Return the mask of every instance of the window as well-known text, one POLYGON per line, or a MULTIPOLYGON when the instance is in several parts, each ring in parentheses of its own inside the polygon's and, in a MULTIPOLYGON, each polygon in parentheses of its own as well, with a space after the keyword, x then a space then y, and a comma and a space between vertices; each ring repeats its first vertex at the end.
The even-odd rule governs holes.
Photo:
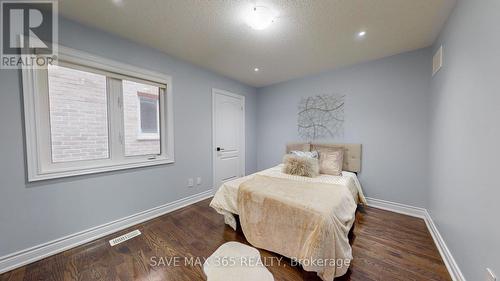
POLYGON ((105 159, 109 158, 109 149, 107 107, 106 76, 60 66, 48 66, 48 82, 50 129, 52 162, 62 162, 86 160, 105 159))
POLYGON ((159 97, 160 89, 155 86, 126 80, 122 80, 122 84, 124 100, 123 112, 124 116, 125 136, 125 155, 129 156, 137 155, 160 154, 160 125, 159 114, 160 110, 159 105, 159 97))
POLYGON ((158 138, 159 129, 158 114, 158 96, 139 92, 137 93, 139 100, 139 109, 140 113, 138 117, 140 121, 139 124, 140 134, 142 135, 149 134, 153 134, 153 138, 158 138))
POLYGON ((32 181, 99 172, 169 163, 173 163, 173 132, 171 79, 161 74, 126 65, 65 48, 59 47, 59 65, 50 65, 45 69, 23 69, 23 78, 28 168, 28 180, 32 181))

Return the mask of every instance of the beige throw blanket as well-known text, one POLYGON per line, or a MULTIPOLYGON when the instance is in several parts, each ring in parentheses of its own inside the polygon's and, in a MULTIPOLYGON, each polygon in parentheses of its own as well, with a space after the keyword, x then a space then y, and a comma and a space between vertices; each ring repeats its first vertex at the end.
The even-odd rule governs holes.
POLYGON ((352 253, 348 238, 348 233, 355 219, 355 211, 357 206, 347 186, 319 183, 309 183, 258 175, 241 184, 238 193, 238 204, 241 226, 246 238, 253 246, 271 251, 293 259, 299 262, 306 271, 315 271, 321 279, 330 281, 337 277, 345 274, 352 259, 352 253))

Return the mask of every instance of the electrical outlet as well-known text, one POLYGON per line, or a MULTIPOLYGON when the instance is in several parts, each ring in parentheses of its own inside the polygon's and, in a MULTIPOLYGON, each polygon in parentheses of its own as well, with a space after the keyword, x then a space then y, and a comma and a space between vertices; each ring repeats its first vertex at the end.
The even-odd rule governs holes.
POLYGON ((487 276, 486 280, 489 281, 495 281, 497 280, 496 276, 492 270, 488 268, 486 268, 487 272, 487 276))
POLYGON ((194 186, 194 182, 193 178, 189 178, 188 181, 188 187, 193 187, 194 186))
POLYGON ((201 185, 202 181, 201 177, 197 177, 196 183, 198 184, 196 185, 201 185))

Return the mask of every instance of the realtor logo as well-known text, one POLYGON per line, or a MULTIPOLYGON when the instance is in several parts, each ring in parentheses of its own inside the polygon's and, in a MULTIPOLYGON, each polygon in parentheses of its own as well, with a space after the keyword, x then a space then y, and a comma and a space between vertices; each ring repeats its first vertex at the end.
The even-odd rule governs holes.
POLYGON ((1 45, 1 61, 0 68, 13 69, 17 69, 25 67, 43 68, 50 64, 54 63, 57 57, 57 39, 58 35, 57 22, 57 4, 56 0, 41 0, 39 1, 1 1, 1 45))

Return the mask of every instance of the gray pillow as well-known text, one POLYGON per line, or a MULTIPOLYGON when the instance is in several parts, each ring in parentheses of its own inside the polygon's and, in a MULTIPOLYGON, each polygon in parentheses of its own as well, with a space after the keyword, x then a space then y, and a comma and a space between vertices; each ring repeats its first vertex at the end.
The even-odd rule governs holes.
POLYGON ((308 177, 315 177, 319 175, 319 162, 317 158, 306 157, 302 157, 291 154, 286 154, 283 159, 284 166, 283 167, 282 172, 287 174, 308 177))
POLYGON ((300 157, 302 157, 317 158, 318 160, 319 156, 319 155, 317 151, 300 151, 294 150, 289 153, 300 157))

